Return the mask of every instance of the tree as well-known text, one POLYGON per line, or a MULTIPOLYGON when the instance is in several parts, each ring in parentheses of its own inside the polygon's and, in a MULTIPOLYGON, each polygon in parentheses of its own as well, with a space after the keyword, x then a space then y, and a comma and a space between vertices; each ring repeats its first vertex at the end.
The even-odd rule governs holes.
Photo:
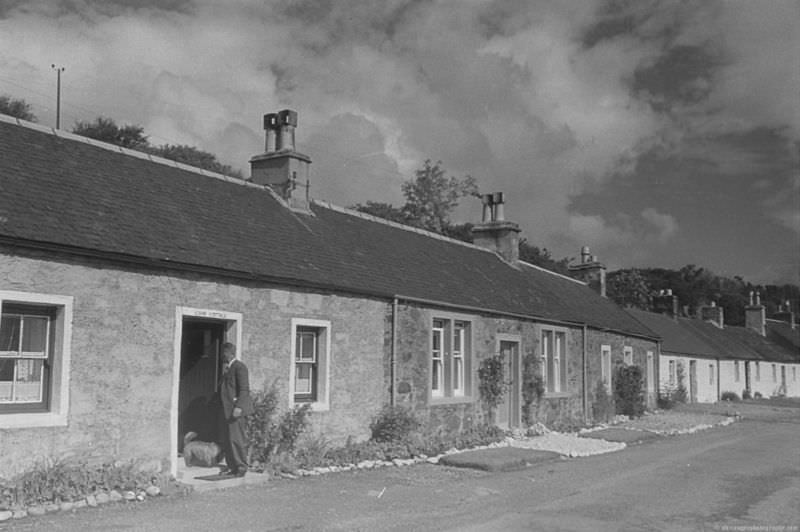
POLYGON ((188 145, 175 145, 166 144, 155 147, 151 146, 144 149, 154 155, 211 171, 239 178, 243 178, 242 173, 228 165, 219 162, 214 154, 199 149, 188 145))
POLYGON ((409 221, 404 213, 402 208, 398 208, 388 203, 368 201, 364 204, 357 204, 351 207, 360 212, 405 225, 409 225, 409 221))
POLYGON ((15 99, 7 95, 0 95, 0 113, 12 116, 16 118, 33 122, 37 122, 37 117, 33 114, 31 105, 22 99, 15 99))
POLYGON ((425 229, 441 233, 446 226, 450 225, 450 215, 462 197, 472 195, 478 195, 478 187, 473 177, 467 176, 461 179, 446 175, 440 161, 433 164, 427 159, 422 167, 415 172, 415 179, 402 183, 402 189, 406 202, 402 209, 412 225, 425 229))
POLYGON ((128 125, 118 126, 113 119, 100 116, 93 122, 87 122, 77 121, 72 130, 73 133, 120 146, 126 148, 141 150, 149 147, 148 137, 144 133, 143 127, 138 125, 128 125))
POLYGON ((631 307, 646 310, 650 310, 650 296, 653 291, 650 285, 640 271, 636 269, 630 269, 626 270, 619 270, 608 274, 606 280, 606 286, 607 296, 618 304, 624 307, 631 307))
POLYGON ((568 266, 572 259, 570 258, 564 258, 557 260, 553 258, 551 252, 546 248, 542 248, 529 244, 526 238, 521 238, 519 245, 519 255, 520 259, 531 264, 565 275, 569 275, 569 270, 568 266))
POLYGON ((73 133, 116 145, 149 153, 161 157, 226 175, 243 179, 243 175, 240 171, 218 161, 215 155, 188 145, 175 145, 167 144, 154 146, 149 143, 148 136, 144 134, 144 127, 137 125, 117 125, 113 119, 100 116, 92 122, 84 122, 78 121, 72 129, 73 133))

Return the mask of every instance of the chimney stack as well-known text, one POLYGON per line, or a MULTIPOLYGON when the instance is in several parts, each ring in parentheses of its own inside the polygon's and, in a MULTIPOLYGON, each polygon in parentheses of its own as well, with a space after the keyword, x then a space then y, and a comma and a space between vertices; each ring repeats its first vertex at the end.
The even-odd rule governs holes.
POLYGON ((699 313, 701 320, 710 322, 721 329, 724 328, 724 313, 723 308, 716 305, 716 302, 712 301, 709 305, 700 306, 699 313))
POLYGON ((569 266, 569 272, 573 277, 586 283, 603 297, 606 297, 606 268, 604 264, 598 261, 596 256, 592 255, 588 246, 583 246, 580 252, 581 258, 579 264, 569 266))
POLYGON ((665 290, 660 290, 659 293, 652 297, 652 306, 654 312, 664 314, 669 316, 676 320, 677 320, 679 314, 678 310, 679 308, 679 304, 677 296, 673 294, 671 289, 667 289, 665 290))
POLYGON ((772 319, 788 323, 792 329, 796 329, 795 316, 792 310, 791 302, 788 299, 785 304, 779 305, 778 311, 772 316, 772 319))
POLYGON ((307 156, 295 151, 295 131, 298 121, 298 114, 292 110, 286 109, 276 113, 264 114, 263 121, 265 132, 265 153, 251 157, 251 181, 271 188, 295 210, 310 214, 309 201, 309 167, 312 160, 307 156))
POLYGON ((519 237, 520 229, 518 224, 504 220, 504 193, 498 192, 493 194, 485 194, 481 196, 483 207, 483 218, 481 223, 473 226, 472 231, 474 244, 496 252, 507 262, 515 266, 519 260, 519 237))
POLYGON ((766 320, 765 307, 761 304, 760 293, 751 291, 749 295, 750 299, 749 305, 745 307, 745 325, 746 327, 755 331, 762 336, 766 336, 766 320))

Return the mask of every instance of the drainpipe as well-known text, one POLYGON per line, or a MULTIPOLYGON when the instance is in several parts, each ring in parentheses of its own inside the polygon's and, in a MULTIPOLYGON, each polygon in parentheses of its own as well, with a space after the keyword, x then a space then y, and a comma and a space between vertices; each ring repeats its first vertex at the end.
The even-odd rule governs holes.
POLYGON ((583 342, 582 359, 583 371, 582 388, 583 410, 584 422, 588 421, 588 378, 587 354, 588 346, 588 341, 587 337, 588 327, 585 323, 583 326, 583 342))
POLYGON ((721 397, 721 394, 720 389, 721 391, 720 377, 721 373, 720 368, 720 359, 718 358, 716 359, 717 371, 717 401, 718 403, 721 397))
POLYGON ((391 382, 390 387, 390 404, 393 408, 396 404, 396 370, 397 330, 398 308, 398 299, 395 297, 392 302, 392 315, 391 338, 390 365, 391 382))

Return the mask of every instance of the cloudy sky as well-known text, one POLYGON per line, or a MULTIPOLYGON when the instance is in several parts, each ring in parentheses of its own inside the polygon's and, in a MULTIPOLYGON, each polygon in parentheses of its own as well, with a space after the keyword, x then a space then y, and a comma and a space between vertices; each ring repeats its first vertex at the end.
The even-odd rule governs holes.
MULTIPOLYGON (((425 159, 439 160, 453 176, 473 175, 484 192, 505 191, 507 217, 520 223, 525 237, 559 257, 576 255, 584 243, 610 267, 703 265, 722 275, 741 275, 754 282, 800 282, 800 4, 794 0, 596 0, 454 0, 426 1, 284 0, 280 1, 152 0, 0 0, 0 93, 27 99, 42 123, 54 125, 55 64, 63 66, 62 125, 103 115, 144 126, 153 143, 187 143, 215 153, 225 162, 246 170, 249 157, 263 151, 262 114, 289 107, 299 111, 298 148, 312 158, 312 196, 346 206, 369 200, 402 203, 400 186, 425 159)), ((474 203, 459 210, 460 221, 476 221, 480 210, 474 203)))

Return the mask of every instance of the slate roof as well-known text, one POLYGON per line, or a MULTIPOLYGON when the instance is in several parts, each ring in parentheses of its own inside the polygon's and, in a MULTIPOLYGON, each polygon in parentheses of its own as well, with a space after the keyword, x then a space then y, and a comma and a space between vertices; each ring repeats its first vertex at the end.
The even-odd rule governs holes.
POLYGON ((629 313, 659 336, 661 340, 661 352, 665 354, 709 358, 716 358, 720 355, 715 349, 691 331, 684 322, 691 321, 685 318, 674 319, 667 315, 635 309, 628 309, 629 313))
POLYGON ((294 213, 267 188, 35 125, 0 115, 0 242, 42 246, 164 266, 201 268, 205 271, 284 284, 306 286, 384 298, 398 296, 434 301, 447 305, 575 323, 653 338, 653 333, 612 302, 598 295, 584 284, 532 266, 511 267, 492 252, 425 232, 411 229, 320 202, 312 204, 313 216, 294 213))
POLYGON ((781 345, 790 351, 794 356, 795 360, 800 361, 800 329, 792 327, 789 323, 782 321, 766 319, 766 334, 768 339, 777 344, 781 345))
POLYGON ((629 308, 629 313, 661 337, 662 347, 661 351, 665 354, 732 360, 756 360, 776 362, 799 362, 798 348, 791 348, 773 340, 770 336, 764 337, 747 328, 727 325, 722 329, 706 321, 680 317, 676 320, 668 316, 629 308))

